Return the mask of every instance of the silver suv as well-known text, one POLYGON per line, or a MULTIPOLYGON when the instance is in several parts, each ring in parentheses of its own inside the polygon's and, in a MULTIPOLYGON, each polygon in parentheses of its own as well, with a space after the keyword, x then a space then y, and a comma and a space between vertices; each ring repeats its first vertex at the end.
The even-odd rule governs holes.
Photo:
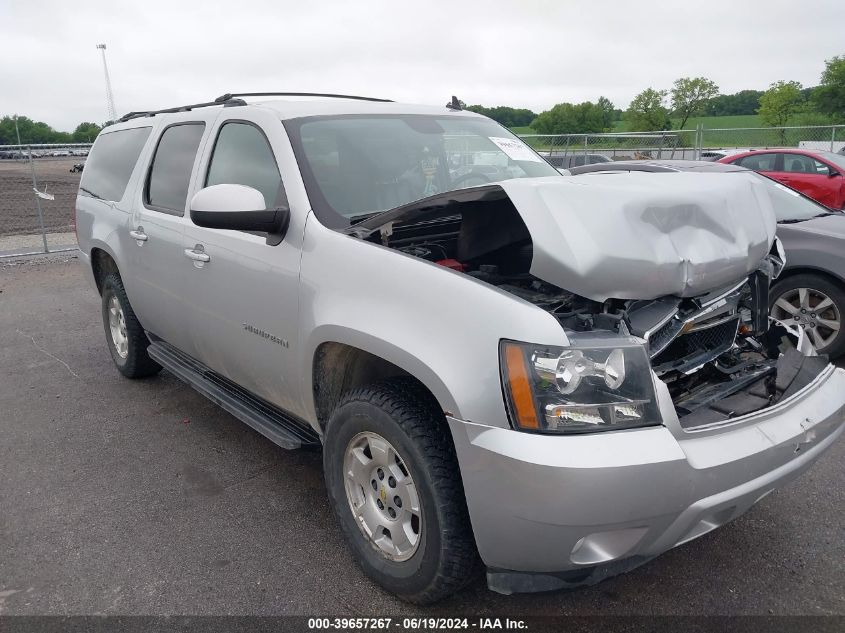
POLYGON ((843 433, 845 373, 815 354, 800 330, 768 320, 766 300, 769 284, 782 267, 770 199, 756 177, 739 174, 605 174, 586 179, 565 178, 510 132, 483 116, 461 110, 456 99, 445 107, 408 106, 380 100, 331 96, 246 103, 249 95, 226 95, 210 103, 127 115, 101 132, 88 158, 77 200, 77 231, 92 283, 100 294, 108 349, 119 371, 131 378, 150 376, 165 368, 283 448, 322 447, 326 486, 341 529, 365 573, 389 590, 414 603, 434 602, 464 585, 482 560, 490 589, 506 594, 587 585, 629 569, 728 522, 808 467, 843 433))

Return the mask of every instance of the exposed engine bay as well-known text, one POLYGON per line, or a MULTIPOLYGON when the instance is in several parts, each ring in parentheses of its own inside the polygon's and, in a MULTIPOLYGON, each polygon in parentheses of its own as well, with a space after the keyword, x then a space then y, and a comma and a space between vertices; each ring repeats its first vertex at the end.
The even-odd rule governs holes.
POLYGON ((347 231, 359 237, 463 273, 539 307, 553 315, 568 333, 606 331, 645 339, 653 371, 667 385, 683 428, 689 429, 721 423, 769 406, 810 383, 827 365, 827 357, 809 356, 791 349, 782 353, 785 331, 779 325, 771 329, 768 314, 769 284, 781 271, 784 259, 777 242, 752 274, 704 294, 690 297, 668 296, 645 300, 612 298, 601 301, 586 298, 542 280, 530 273, 534 243, 523 219, 508 198, 454 200, 422 208, 360 231, 354 226, 347 231))

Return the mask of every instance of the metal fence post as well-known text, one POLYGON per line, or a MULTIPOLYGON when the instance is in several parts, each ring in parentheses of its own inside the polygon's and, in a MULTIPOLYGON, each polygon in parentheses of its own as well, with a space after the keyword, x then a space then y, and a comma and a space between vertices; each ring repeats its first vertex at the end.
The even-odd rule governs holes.
POLYGON ((695 160, 701 160, 701 156, 703 148, 704 140, 703 138, 704 134, 704 129, 702 123, 698 123, 696 127, 695 141, 694 156, 695 160))
POLYGON ((49 250, 46 235, 46 230, 44 222, 43 214, 38 193, 38 189, 32 154, 31 146, 27 146, 29 164, 32 178, 33 188, 33 193, 36 203, 43 243, 44 253, 49 253, 49 250))
POLYGON ((835 147, 836 126, 832 126, 831 131, 831 145, 830 150, 831 152, 835 152, 834 146, 835 147))

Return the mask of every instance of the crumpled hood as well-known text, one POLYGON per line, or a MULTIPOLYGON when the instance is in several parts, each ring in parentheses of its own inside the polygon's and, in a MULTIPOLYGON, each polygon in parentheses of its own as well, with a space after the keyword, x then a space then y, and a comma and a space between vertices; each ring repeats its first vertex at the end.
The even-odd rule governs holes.
POLYGON ((540 279, 593 300, 617 299, 651 299, 667 295, 696 296, 748 276, 768 253, 775 237, 776 220, 765 184, 752 174, 723 173, 608 173, 569 178, 512 179, 497 183, 508 195, 529 230, 533 244, 533 257, 530 272, 540 279))

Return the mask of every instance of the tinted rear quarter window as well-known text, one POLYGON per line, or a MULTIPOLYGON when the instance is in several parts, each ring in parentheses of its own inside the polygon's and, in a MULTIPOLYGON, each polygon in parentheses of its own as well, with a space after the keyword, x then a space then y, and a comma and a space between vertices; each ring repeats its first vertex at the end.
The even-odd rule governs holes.
POLYGON ((775 169, 777 154, 773 153, 768 153, 766 154, 758 154, 747 156, 737 161, 738 164, 749 169, 760 171, 774 171, 775 169))
POLYGON ((99 135, 87 159, 80 185, 80 194, 111 201, 119 201, 123 198, 129 180, 139 156, 151 132, 151 127, 142 127, 103 133, 99 135))
POLYGON ((144 202, 153 209, 182 216, 186 205, 191 174, 199 145, 205 126, 201 123, 174 124, 165 129, 161 136, 153 158, 147 181, 144 202))

